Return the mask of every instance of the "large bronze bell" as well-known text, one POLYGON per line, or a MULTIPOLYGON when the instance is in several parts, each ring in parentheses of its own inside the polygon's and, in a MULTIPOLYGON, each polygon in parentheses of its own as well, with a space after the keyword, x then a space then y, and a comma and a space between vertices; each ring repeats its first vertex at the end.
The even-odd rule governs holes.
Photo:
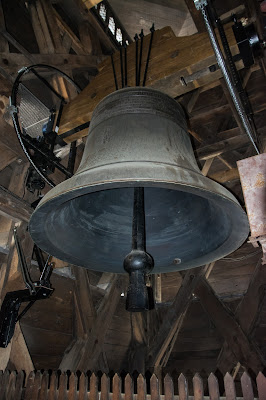
POLYGON ((151 254, 154 260, 154 273, 182 270, 202 265, 221 258, 238 248, 247 237, 249 230, 247 218, 234 196, 222 186, 202 175, 196 163, 190 141, 184 114, 179 104, 168 96, 158 91, 146 88, 137 87, 123 89, 113 93, 101 101, 94 111, 83 157, 78 170, 74 176, 55 187, 44 197, 31 217, 29 228, 32 238, 41 249, 67 262, 93 270, 122 273, 124 257, 131 251, 133 201, 134 187, 144 187, 145 199, 146 244, 147 253, 151 254))

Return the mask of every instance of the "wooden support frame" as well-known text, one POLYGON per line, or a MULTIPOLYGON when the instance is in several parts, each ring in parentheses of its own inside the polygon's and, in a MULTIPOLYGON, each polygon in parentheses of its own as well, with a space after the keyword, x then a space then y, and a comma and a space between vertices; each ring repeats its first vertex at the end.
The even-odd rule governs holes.
POLYGON ((200 268, 194 268, 194 269, 187 271, 185 275, 181 286, 160 327, 158 333, 149 347, 147 357, 147 365, 154 368, 163 367, 166 363, 169 357, 174 342, 182 325, 184 318, 192 297, 195 288, 202 275, 204 274, 204 269, 200 268))
POLYGON ((88 334, 86 339, 78 338, 68 350, 68 352, 64 357, 60 365, 60 369, 64 371, 69 369, 73 370, 77 369, 81 371, 94 370, 100 355, 103 350, 104 340, 106 333, 116 309, 121 293, 121 288, 122 282, 120 277, 114 277, 105 296, 104 297, 98 310, 97 315, 94 321, 89 334, 88 334))
MULTIPOLYGON (((260 306, 262 298, 264 295, 264 291, 260 288, 264 288, 266 284, 266 266, 261 264, 260 259, 255 269, 254 273, 252 277, 247 291, 237 308, 235 314, 235 318, 245 335, 249 336, 251 333, 255 323, 260 310, 260 306)), ((229 368, 230 364, 232 370, 237 361, 241 361, 236 359, 235 355, 230 348, 227 343, 225 343, 218 358, 217 363, 217 367, 222 373, 229 368)))
POLYGON ((210 285, 205 279, 201 279, 198 283, 195 289, 195 294, 200 300, 201 304, 210 317, 213 322, 226 341, 234 355, 235 359, 248 369, 250 369, 255 373, 257 373, 265 368, 266 363, 262 355, 247 336, 238 323, 232 314, 218 298, 210 285))

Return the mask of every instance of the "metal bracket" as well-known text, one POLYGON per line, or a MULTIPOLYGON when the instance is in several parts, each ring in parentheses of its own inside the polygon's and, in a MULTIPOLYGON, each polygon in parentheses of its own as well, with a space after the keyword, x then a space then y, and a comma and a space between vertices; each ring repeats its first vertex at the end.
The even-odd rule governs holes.
POLYGON ((202 7, 207 6, 207 0, 194 0, 194 3, 197 10, 200 10, 202 7))

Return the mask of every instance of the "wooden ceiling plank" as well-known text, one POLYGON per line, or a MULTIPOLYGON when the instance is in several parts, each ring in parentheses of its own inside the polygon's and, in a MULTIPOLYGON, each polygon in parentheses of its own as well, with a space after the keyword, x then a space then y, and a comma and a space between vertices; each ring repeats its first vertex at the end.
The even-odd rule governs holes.
POLYGON ((220 333, 224 338, 228 344, 236 359, 238 361, 246 368, 251 368, 256 373, 257 373, 264 368, 266 364, 261 354, 251 341, 242 330, 238 322, 231 313, 218 298, 209 283, 203 278, 198 283, 195 289, 195 294, 200 300, 201 304, 213 322, 220 333))

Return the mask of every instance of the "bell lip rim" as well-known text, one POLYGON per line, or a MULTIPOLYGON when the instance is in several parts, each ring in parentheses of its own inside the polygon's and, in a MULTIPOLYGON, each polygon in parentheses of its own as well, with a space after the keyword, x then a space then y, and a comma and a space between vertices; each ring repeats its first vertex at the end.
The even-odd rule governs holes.
MULTIPOLYGON (((166 183, 164 187, 160 186, 163 190, 175 186, 176 190, 180 187, 190 188, 196 190, 200 189, 203 192, 213 195, 218 199, 220 204, 221 200, 226 200, 228 207, 232 208, 232 212, 237 213, 240 217, 242 213, 241 234, 234 243, 234 246, 229 246, 229 252, 228 249, 228 244, 232 243, 232 237, 236 232, 239 231, 235 221, 230 235, 219 247, 208 254, 218 254, 210 262, 219 260, 239 248, 245 241, 249 233, 249 225, 246 213, 238 202, 223 195, 205 189, 190 185, 169 183, 169 181, 164 182, 160 181, 156 181, 151 185, 142 185, 145 187, 159 187, 155 183, 159 184, 166 183), (224 250, 221 255, 219 252, 224 248, 224 250)), ((32 232, 32 224, 37 217, 38 224, 44 224, 47 216, 46 211, 46 206, 50 207, 52 202, 53 208, 61 205, 73 199, 86 194, 93 193, 103 190, 108 185, 110 189, 116 189, 130 187, 132 188, 138 186, 137 183, 145 183, 145 181, 134 181, 135 185, 128 185, 128 180, 126 181, 116 181, 111 183, 107 183, 96 186, 98 190, 88 191, 84 192, 78 196, 74 196, 75 192, 82 189, 81 188, 70 190, 62 194, 55 196, 42 204, 38 205, 31 217, 29 223, 29 232, 35 242, 35 238, 40 235, 39 232, 32 232), (111 186, 109 185, 125 183, 125 185, 116 187, 111 186), (66 200, 65 197, 72 192, 73 195, 66 200)), ((156 271, 156 266, 153 273, 159 273, 185 270, 206 264, 205 260, 202 264, 193 264, 184 268, 176 269, 171 268, 171 266, 165 267, 163 271, 162 270, 156 271)), ((68 258, 67 262, 91 270, 99 271, 99 269, 95 269, 81 265, 82 263, 72 256, 68 258), (69 261, 70 258, 72 262, 69 261)), ((52 241, 46 236, 46 246, 48 242, 53 245, 52 241)), ((54 256, 63 260, 60 254, 59 257, 60 249, 58 254, 54 256)), ((204 259, 204 255, 196 259, 197 260, 204 259)), ((86 188, 95 188, 95 184, 90 186, 86 188)), ((44 245, 43 250, 49 253, 51 253, 47 250, 44 245)), ((122 273, 110 270, 106 272, 122 273)), ((193 191, 185 191, 189 193, 193 191)), ((214 201, 214 199, 210 199, 210 201, 214 201)), ((42 248, 42 244, 38 247, 42 248)))

